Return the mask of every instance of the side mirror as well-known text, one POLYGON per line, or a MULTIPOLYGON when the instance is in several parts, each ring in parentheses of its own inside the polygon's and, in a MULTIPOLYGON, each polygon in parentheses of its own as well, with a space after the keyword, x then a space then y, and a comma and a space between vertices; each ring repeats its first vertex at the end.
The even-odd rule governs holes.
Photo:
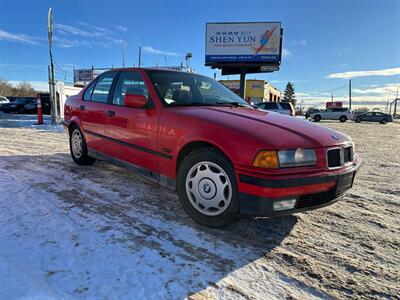
POLYGON ((129 107, 138 108, 144 108, 147 103, 148 102, 146 97, 144 95, 134 94, 125 94, 124 98, 124 102, 125 106, 129 107))

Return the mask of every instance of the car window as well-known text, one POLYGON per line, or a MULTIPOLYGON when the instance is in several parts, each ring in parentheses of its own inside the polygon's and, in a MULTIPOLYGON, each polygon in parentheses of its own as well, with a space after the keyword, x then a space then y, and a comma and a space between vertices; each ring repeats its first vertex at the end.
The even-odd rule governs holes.
POLYGON ((120 105, 124 105, 124 98, 125 94, 137 94, 146 96, 147 99, 148 95, 148 91, 146 86, 141 76, 138 72, 131 71, 129 72, 122 72, 118 80, 113 97, 113 104, 120 105))
POLYGON ((291 107, 290 103, 280 102, 281 107, 285 110, 290 110, 291 112, 291 107))
POLYGON ((109 73, 103 74, 96 82, 95 86, 92 93, 91 100, 96 102, 107 103, 108 97, 108 95, 114 79, 117 73, 118 72, 111 72, 109 73))
POLYGON ((278 109, 278 107, 277 103, 274 103, 269 102, 265 103, 265 109, 267 110, 278 109))
POLYGON ((84 93, 83 98, 83 100, 89 100, 87 101, 91 100, 91 98, 94 86, 95 86, 96 82, 93 82, 86 90, 84 93))
POLYGON ((369 112, 371 113, 367 113, 366 116, 373 116, 373 113, 369 112))
POLYGON ((260 103, 256 104, 259 108, 264 109, 265 109, 265 103, 260 103))
POLYGON ((378 112, 374 113, 378 116, 383 116, 383 113, 378 112))

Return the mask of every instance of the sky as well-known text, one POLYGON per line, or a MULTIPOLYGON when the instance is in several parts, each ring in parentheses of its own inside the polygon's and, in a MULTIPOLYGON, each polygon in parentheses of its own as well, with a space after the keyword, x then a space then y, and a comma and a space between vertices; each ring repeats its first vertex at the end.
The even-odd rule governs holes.
MULTIPOLYGON (((357 1, 353 0, 321 1, 205 1, 117 1, 44 1, 0 0, 0 78, 16 83, 20 81, 30 81, 35 87, 46 89, 49 54, 47 38, 47 14, 50 6, 54 11, 54 58, 56 65, 56 79, 73 81, 73 68, 122 67, 122 48, 125 43, 125 66, 132 66, 138 63, 138 47, 142 46, 142 64, 147 67, 169 65, 180 65, 186 53, 191 52, 193 56, 190 63, 197 73, 211 76, 217 72, 217 79, 228 79, 216 71, 204 66, 205 48, 205 23, 210 22, 222 22, 281 21, 284 30, 282 63, 279 71, 271 73, 247 74, 248 79, 264 79, 283 91, 288 81, 294 83, 298 102, 308 106, 321 106, 333 96, 335 101, 348 101, 348 81, 352 79, 352 93, 353 105, 364 106, 386 106, 387 100, 392 102, 400 85, 400 1, 357 1)), ((237 79, 236 75, 228 78, 237 79)))

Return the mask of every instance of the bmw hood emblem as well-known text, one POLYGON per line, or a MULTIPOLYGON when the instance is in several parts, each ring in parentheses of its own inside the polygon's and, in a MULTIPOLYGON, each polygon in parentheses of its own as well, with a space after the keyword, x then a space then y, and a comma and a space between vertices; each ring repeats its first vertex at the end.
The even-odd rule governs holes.
POLYGON ((340 137, 336 135, 332 134, 330 135, 334 140, 338 140, 336 141, 340 140, 340 137))

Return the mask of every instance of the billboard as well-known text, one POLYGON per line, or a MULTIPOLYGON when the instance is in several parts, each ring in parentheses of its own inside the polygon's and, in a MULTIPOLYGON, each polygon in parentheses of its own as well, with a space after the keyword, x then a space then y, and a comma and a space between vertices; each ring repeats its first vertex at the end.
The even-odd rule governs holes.
POLYGON ((249 22, 247 23, 207 23, 206 27, 205 64, 211 66, 235 63, 240 64, 256 64, 260 66, 265 65, 262 71, 272 71, 266 66, 276 65, 280 65, 281 55, 281 41, 282 31, 280 22, 249 22))
POLYGON ((93 69, 74 69, 74 83, 85 83, 91 81, 94 77, 94 73, 93 69))

